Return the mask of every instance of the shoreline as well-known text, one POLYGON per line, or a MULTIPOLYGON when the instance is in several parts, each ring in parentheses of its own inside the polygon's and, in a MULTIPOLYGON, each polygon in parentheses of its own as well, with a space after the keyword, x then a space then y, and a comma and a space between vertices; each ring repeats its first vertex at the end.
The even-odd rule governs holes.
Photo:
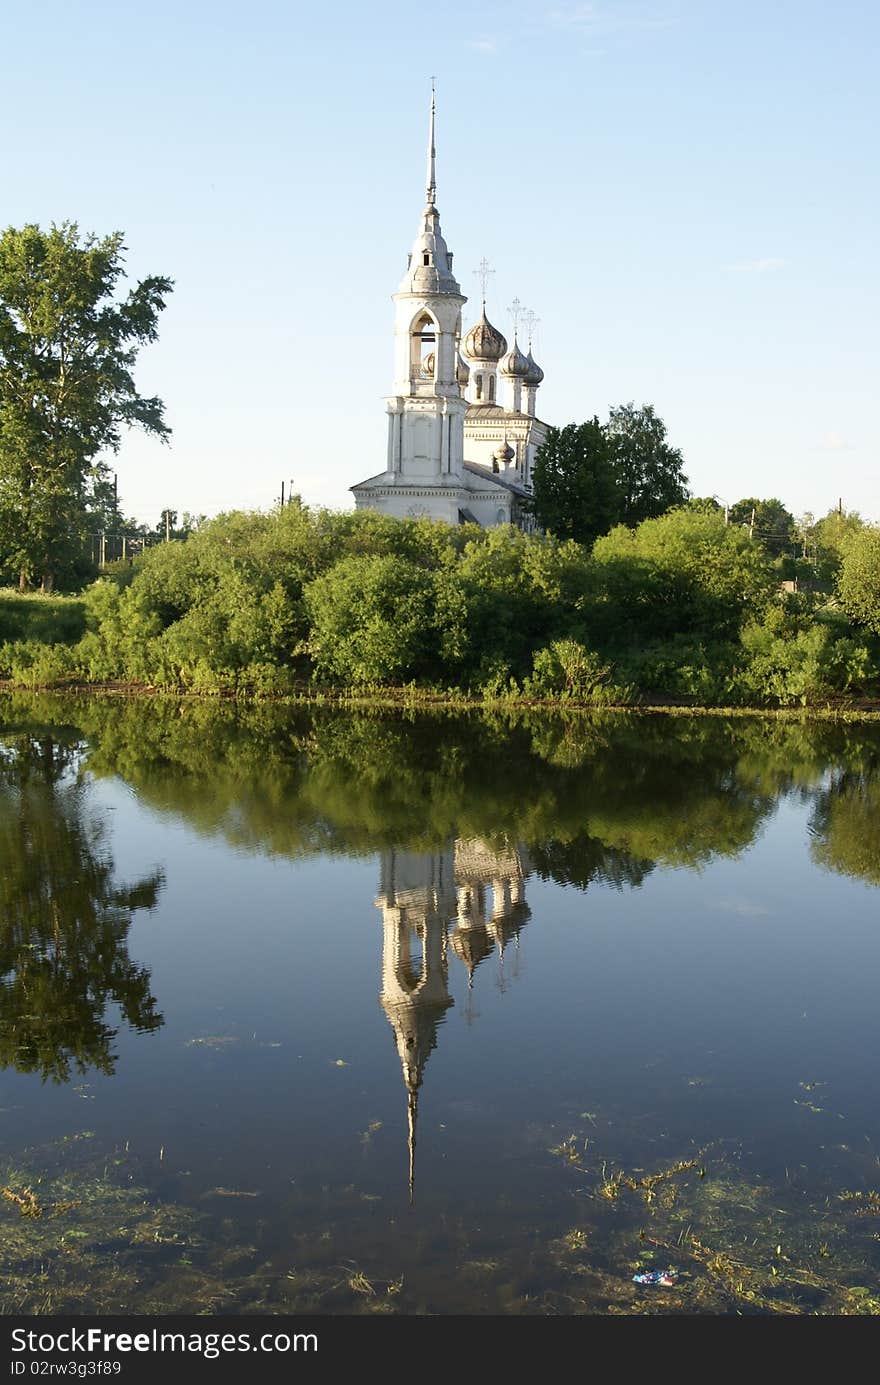
POLYGON ((149 684, 108 682, 27 685, 0 678, 0 693, 11 694, 168 699, 179 701, 238 703, 247 706, 350 706, 409 711, 458 710, 462 711, 507 710, 589 714, 604 713, 726 717, 801 721, 880 722, 880 699, 793 706, 689 704, 662 700, 635 702, 580 702, 573 699, 538 699, 515 695, 496 697, 405 688, 386 688, 374 691, 353 689, 304 691, 274 695, 255 695, 230 689, 214 692, 159 688, 149 684))

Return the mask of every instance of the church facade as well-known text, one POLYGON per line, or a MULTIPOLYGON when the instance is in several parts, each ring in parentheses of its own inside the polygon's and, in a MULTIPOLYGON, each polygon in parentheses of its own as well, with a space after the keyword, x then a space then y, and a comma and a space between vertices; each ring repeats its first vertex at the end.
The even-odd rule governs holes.
POLYGON ((453 257, 443 237, 436 202, 434 98, 432 94, 429 132, 426 204, 402 282, 393 297, 395 312, 393 394, 387 399, 388 441, 385 471, 351 487, 357 509, 372 509, 398 518, 425 517, 453 524, 477 523, 484 527, 509 524, 525 529, 534 527, 529 505, 535 455, 548 429, 536 415, 536 392, 544 377, 529 349, 523 354, 515 335, 512 347, 487 318, 484 297, 480 319, 462 339, 462 308, 467 301, 453 273, 453 257))

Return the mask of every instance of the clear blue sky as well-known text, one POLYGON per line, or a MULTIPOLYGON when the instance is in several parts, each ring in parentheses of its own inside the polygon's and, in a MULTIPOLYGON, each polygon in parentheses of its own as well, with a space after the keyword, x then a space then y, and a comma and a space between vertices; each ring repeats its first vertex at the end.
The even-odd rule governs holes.
POLYGON ((177 282, 156 343, 141 354, 137 381, 166 400, 172 447, 129 434, 116 462, 125 511, 153 522, 164 506, 199 512, 269 507, 288 477, 307 502, 349 507, 348 485, 384 469, 386 393, 391 385, 392 303, 422 207, 429 76, 438 75, 438 204, 471 321, 479 293, 473 270, 485 254, 497 269, 489 293, 490 316, 508 332, 507 306, 516 295, 542 319, 536 354, 545 371, 538 412, 552 424, 580 421, 628 399, 654 404, 684 456, 693 491, 731 501, 748 494, 780 496, 795 512, 823 513, 838 501, 880 520, 880 423, 878 419, 878 79, 880 7, 875 0, 604 0, 507 0, 499 4, 309 3, 156 0, 149 6, 52 0, 28 7, 5 0, 2 223, 77 220, 84 231, 125 231, 130 274, 167 273, 177 282))

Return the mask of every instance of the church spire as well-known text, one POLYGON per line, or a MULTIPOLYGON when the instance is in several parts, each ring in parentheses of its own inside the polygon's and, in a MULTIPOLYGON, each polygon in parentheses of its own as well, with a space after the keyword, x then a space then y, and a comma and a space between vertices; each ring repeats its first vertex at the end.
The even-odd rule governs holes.
POLYGON ((431 89, 431 98, 427 162, 426 201, 428 206, 433 207, 436 201, 435 136, 435 80, 432 76, 431 89))

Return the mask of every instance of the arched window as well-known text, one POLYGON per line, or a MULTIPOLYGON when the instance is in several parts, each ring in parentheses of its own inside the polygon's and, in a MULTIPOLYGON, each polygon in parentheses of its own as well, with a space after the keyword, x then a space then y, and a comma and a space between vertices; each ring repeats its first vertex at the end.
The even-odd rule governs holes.
POLYGON ((414 379, 433 380, 435 376, 437 353, 436 349, 437 337, 437 329, 434 320, 427 312, 423 312, 413 324, 411 331, 411 373, 414 379))
POLYGON ((489 403, 495 403, 495 376, 493 374, 489 376, 488 391, 489 403))
POLYGON ((430 254, 426 250, 423 254, 423 266, 427 268, 430 264, 430 254))
POLYGON ((475 396, 477 401, 482 400, 483 390, 483 376, 482 373, 475 375, 475 396))

